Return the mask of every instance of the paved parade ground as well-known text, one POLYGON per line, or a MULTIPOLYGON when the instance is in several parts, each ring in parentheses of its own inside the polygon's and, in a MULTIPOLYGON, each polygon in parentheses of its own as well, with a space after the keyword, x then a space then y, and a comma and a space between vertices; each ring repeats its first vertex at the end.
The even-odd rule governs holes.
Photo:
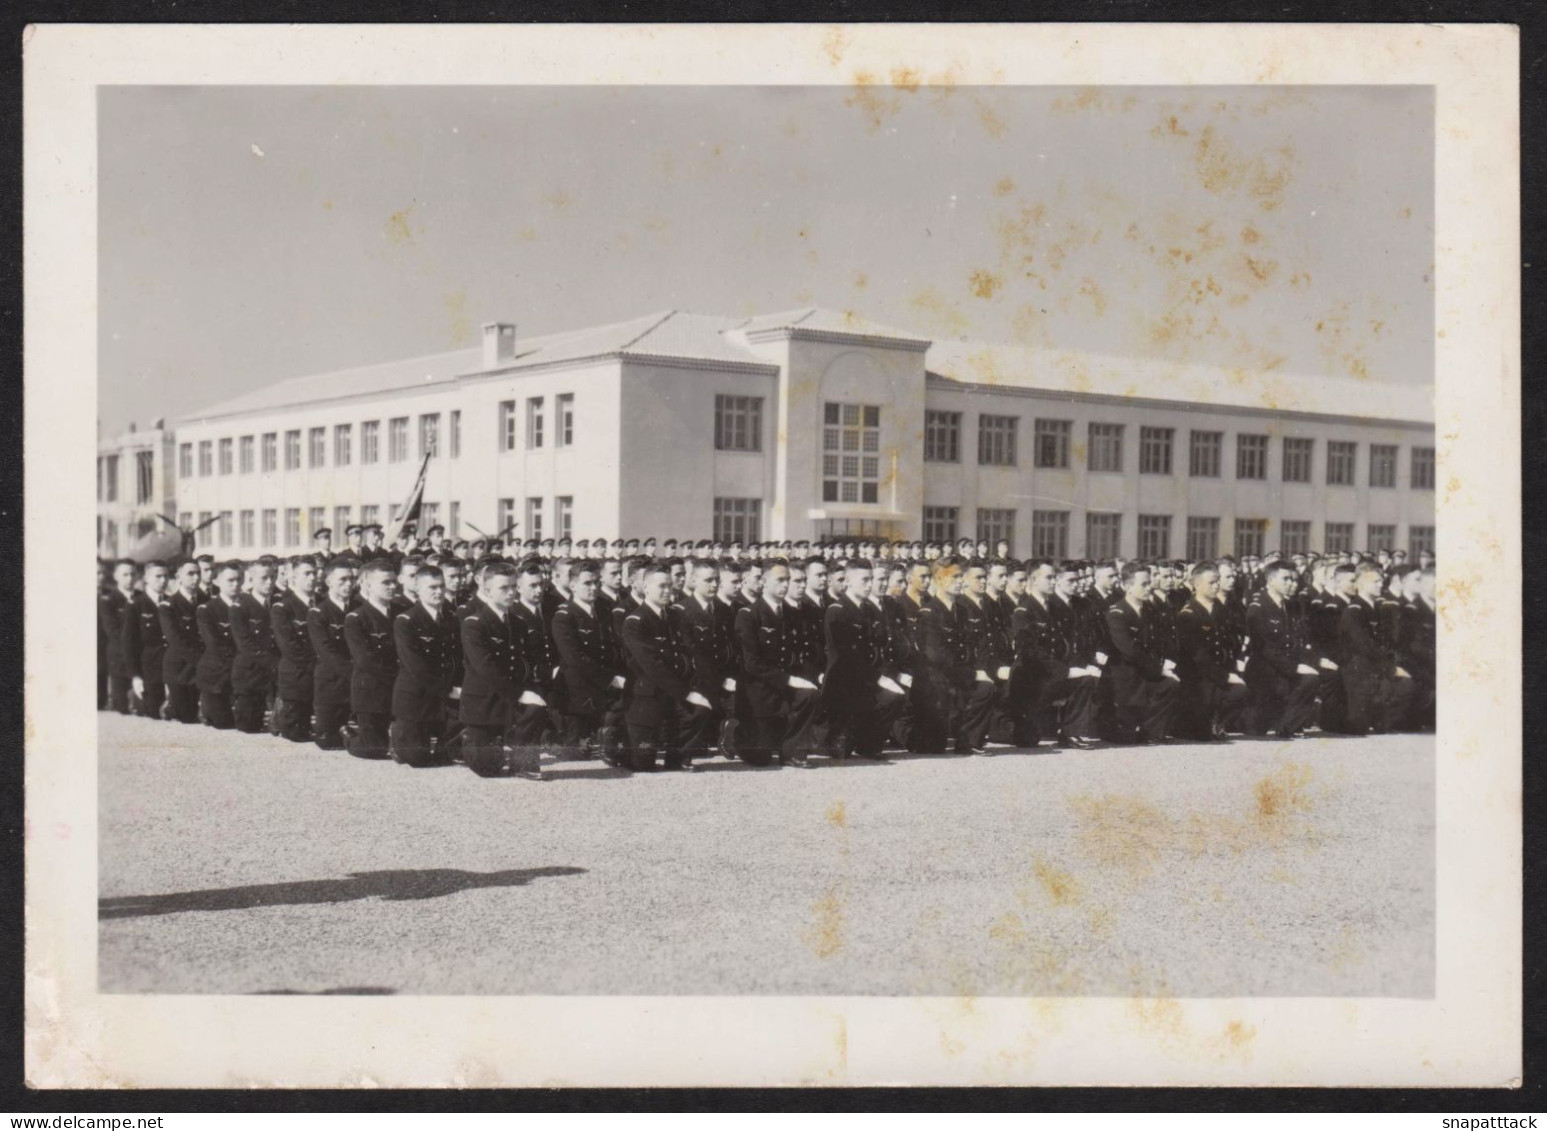
POLYGON ((202 993, 1429 996, 1434 978, 1434 745, 1431 736, 1340 738, 929 758, 763 771, 716 759, 697 774, 622 775, 599 762, 551 763, 546 782, 479 779, 462 767, 416 770, 269 738, 100 714, 100 988, 106 992, 202 993))

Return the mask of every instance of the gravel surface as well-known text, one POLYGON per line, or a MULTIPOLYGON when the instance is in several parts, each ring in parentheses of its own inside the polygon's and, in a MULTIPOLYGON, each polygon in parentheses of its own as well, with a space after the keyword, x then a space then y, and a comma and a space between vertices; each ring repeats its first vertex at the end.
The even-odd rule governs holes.
POLYGON ((715 759, 699 773, 623 776, 594 761, 549 764, 547 782, 479 779, 462 767, 416 770, 258 737, 100 714, 100 988, 106 992, 210 993, 1329 996, 1431 996, 1434 978, 1434 740, 1401 736, 948 757, 763 771, 715 759))

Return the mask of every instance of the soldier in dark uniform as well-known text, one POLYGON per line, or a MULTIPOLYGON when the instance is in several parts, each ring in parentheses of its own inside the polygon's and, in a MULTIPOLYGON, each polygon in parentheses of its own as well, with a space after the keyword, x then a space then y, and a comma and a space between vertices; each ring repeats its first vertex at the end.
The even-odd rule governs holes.
POLYGON ((1012 656, 1008 625, 1000 625, 997 606, 991 606, 987 598, 988 564, 974 560, 965 569, 962 598, 954 603, 959 630, 971 651, 974 665, 974 686, 965 699, 962 712, 961 732, 971 754, 989 757, 988 737, 995 716, 1006 704, 1012 656))
POLYGON ((1407 622, 1400 655, 1402 667, 1411 674, 1415 684, 1414 696, 1406 721, 1406 728, 1412 730, 1433 730, 1436 722, 1436 637, 1435 574, 1432 567, 1419 567, 1416 575, 1416 590, 1412 602, 1412 614, 1407 622))
POLYGON ((552 733, 556 738, 558 717, 563 709, 563 688, 559 681, 559 664, 551 633, 550 618, 543 613, 542 599, 545 565, 529 558, 518 568, 517 581, 518 600, 511 608, 511 615, 522 621, 526 630, 523 639, 524 653, 529 665, 529 681, 535 688, 534 694, 543 701, 545 733, 552 733))
MULTIPOLYGON (((461 636, 465 668, 460 703, 464 760, 470 770, 482 777, 517 777, 542 781, 540 739, 547 724, 547 706, 536 683, 525 640, 528 622, 511 613, 517 598, 517 567, 505 561, 493 561, 483 567, 480 593, 462 617, 461 636)), ((521 579, 540 587, 540 573, 533 569, 521 579)))
POLYGON ((886 596, 881 604, 888 621, 888 663, 906 694, 906 699, 893 728, 893 738, 898 745, 911 752, 919 752, 917 737, 919 713, 919 698, 923 689, 917 675, 922 661, 918 629, 918 617, 927 594, 930 574, 929 566, 922 562, 914 562, 905 568, 903 592, 896 596, 886 596))
POLYGON ((160 561, 149 561, 143 566, 143 590, 137 591, 125 615, 125 654, 131 668, 131 684, 137 713, 142 717, 160 720, 166 696, 164 673, 165 640, 160 623, 159 604, 164 598, 168 580, 167 565, 160 561))
POLYGON ((1347 699, 1347 720, 1350 731, 1357 734, 1382 733, 1392 730, 1405 717, 1416 689, 1410 674, 1398 662, 1394 649, 1382 641, 1376 625, 1377 614, 1375 603, 1383 584, 1380 567, 1367 561, 1355 570, 1355 598, 1342 613, 1340 621, 1340 641, 1344 656, 1342 669, 1347 699))
POLYGON ((734 718, 735 694, 737 686, 733 658, 735 650, 734 617, 719 599, 720 571, 714 562, 699 560, 693 564, 691 592, 672 611, 680 619, 680 636, 690 657, 690 686, 713 707, 706 713, 702 708, 689 712, 681 742, 692 756, 707 757, 721 744, 722 736, 729 737, 724 724, 734 718))
POLYGON ((107 649, 108 634, 101 617, 101 600, 111 588, 111 564, 99 558, 97 564, 97 587, 98 613, 96 625, 97 649, 97 711, 106 710, 109 705, 109 683, 107 649))
POLYGON ((409 609, 398 614, 393 621, 393 639, 397 662, 391 698, 390 745, 394 760, 416 768, 449 761, 446 750, 448 706, 460 692, 461 641, 459 621, 444 604, 445 580, 442 569, 428 564, 416 572, 414 584, 417 599, 409 609))
POLYGON ((598 573, 596 563, 581 558, 568 564, 570 597, 552 613, 551 629, 563 685, 560 742, 576 754, 594 746, 611 765, 617 761, 610 735, 601 734, 608 710, 621 688, 613 686, 621 681, 610 615, 597 603, 598 573))
POLYGON ((1123 598, 1111 604, 1105 614, 1107 633, 1112 649, 1106 671, 1112 684, 1113 703, 1119 731, 1130 741, 1135 737, 1148 744, 1163 743, 1169 731, 1179 687, 1174 660, 1154 650, 1149 621, 1154 614, 1150 596, 1150 569, 1141 563, 1128 563, 1122 572, 1123 598))
POLYGON ((917 626, 922 661, 919 672, 926 686, 919 698, 921 709, 919 742, 924 753, 944 753, 949 735, 958 755, 974 752, 965 726, 968 719, 986 715, 994 693, 993 681, 977 679, 975 641, 962 629, 960 607, 961 566, 958 559, 942 556, 934 565, 931 596, 921 607, 917 626))
POLYGON ((331 529, 324 527, 314 532, 312 538, 312 559, 320 570, 332 556, 332 539, 333 533, 331 529))
POLYGON ((324 575, 325 593, 308 611, 308 636, 314 658, 313 698, 312 703, 315 718, 314 739, 319 748, 330 750, 344 749, 351 710, 351 683, 353 662, 345 636, 345 620, 353 605, 354 570, 347 558, 337 558, 328 564, 324 575))
POLYGON ((789 673, 790 661, 799 648, 800 627, 784 603, 789 581, 788 566, 776 562, 762 579, 762 592, 753 603, 736 611, 736 632, 740 653, 740 678, 746 690, 751 734, 739 746, 742 759, 750 764, 767 765, 777 756, 783 764, 802 768, 809 765, 810 731, 819 701, 819 690, 812 681, 789 673))
POLYGON ((213 598, 218 592, 214 581, 215 559, 213 554, 206 553, 200 555, 195 559, 199 569, 199 603, 203 604, 213 598))
POLYGON ((389 606, 389 616, 394 620, 399 615, 412 609, 417 602, 414 595, 416 591, 415 580, 417 574, 427 563, 424 557, 413 553, 402 558, 397 564, 394 594, 389 606))
POLYGON ((312 742, 312 712, 315 658, 308 632, 308 620, 318 575, 315 564, 310 557, 298 556, 291 560, 290 586, 270 607, 270 623, 279 657, 276 672, 275 712, 278 717, 279 734, 293 742, 312 742))
POLYGON ((125 559, 115 563, 113 570, 114 587, 102 593, 98 603, 98 630, 106 637, 109 701, 112 710, 123 715, 131 714, 130 698, 134 664, 126 653, 125 623, 136 593, 135 585, 139 575, 139 568, 135 562, 125 559))
MULTIPOLYGON (((1047 603, 1056 639, 1062 638, 1066 654, 1067 693, 1058 712, 1058 741, 1063 745, 1086 749, 1099 745, 1099 730, 1096 715, 1097 694, 1100 688, 1103 670, 1096 662, 1076 605, 1076 594, 1081 563, 1066 560, 1055 567, 1053 592, 1047 603)), ((1052 690, 1056 700, 1062 690, 1056 684, 1052 690)))
POLYGON ((1088 586, 1081 594, 1075 607, 1079 616, 1082 650, 1089 653, 1102 676, 1097 684, 1093 707, 1098 732, 1106 739, 1131 741, 1131 736, 1122 734, 1116 719, 1112 681, 1108 677, 1112 647, 1105 614, 1113 604, 1124 598, 1119 586, 1116 562, 1104 559, 1091 565, 1088 586))
POLYGON ((664 564, 653 564, 644 569, 644 601, 623 619, 623 644, 631 660, 635 684, 626 713, 633 746, 633 768, 637 771, 654 770, 657 756, 661 756, 668 770, 693 771, 692 752, 681 745, 684 716, 690 711, 700 712, 697 731, 705 734, 703 718, 713 719, 713 704, 693 688, 691 658, 676 629, 677 616, 668 611, 671 594, 671 576, 664 564))
POLYGON ((1347 732, 1346 699, 1341 671, 1343 652, 1339 631, 1342 613, 1351 600, 1354 572, 1353 566, 1328 560, 1321 573, 1325 583, 1311 594, 1308 612, 1308 626, 1319 675, 1318 700, 1318 725, 1323 732, 1342 733, 1347 732))
POLYGON ((1249 642, 1245 678, 1251 694, 1252 734, 1270 733, 1285 739, 1297 734, 1315 719, 1316 695, 1320 679, 1315 651, 1307 628, 1292 601, 1294 578, 1292 565, 1281 561, 1270 564, 1264 571, 1262 591, 1253 599, 1247 614, 1249 642))
POLYGON ((242 578, 240 566, 233 561, 217 566, 213 574, 217 595, 199 607, 197 617, 203 649, 197 667, 200 709, 206 725, 216 729, 232 729, 234 725, 232 697, 232 670, 237 655, 230 624, 231 612, 237 600, 242 578))
POLYGON ((355 721, 355 729, 347 744, 348 752, 357 758, 382 759, 389 757, 393 691, 397 673, 397 656, 391 605, 397 586, 396 574, 385 560, 379 559, 365 565, 360 578, 361 602, 345 616, 344 637, 351 656, 350 705, 355 721))
POLYGON ((237 729, 245 733, 259 733, 263 730, 265 713, 273 704, 276 690, 279 649, 274 633, 271 614, 275 568, 271 561, 260 560, 246 568, 251 591, 239 595, 230 613, 231 634, 237 651, 232 673, 233 715, 237 729))
POLYGON ((1192 598, 1177 612, 1177 673, 1181 684, 1178 710, 1172 731, 1178 736, 1204 742, 1224 738, 1228 718, 1237 714, 1249 691, 1243 678, 1235 669, 1233 638, 1223 609, 1218 602, 1218 570, 1212 563, 1202 563, 1192 570, 1192 598))
POLYGON ((1093 747, 1091 706, 1096 680, 1078 664, 1078 627, 1072 607, 1059 601, 1054 592, 1060 576, 1072 578, 1074 570, 1067 564, 1059 568, 1046 561, 1032 563, 1028 571, 1026 591, 1010 619, 1013 655, 1010 691, 1015 723, 1013 741, 1017 746, 1035 747, 1044 736, 1053 737, 1060 743, 1083 748, 1093 747))
POLYGON ((190 724, 199 722, 197 666, 203 647, 197 623, 199 568, 195 561, 184 559, 177 564, 175 575, 177 590, 157 606, 166 649, 163 662, 163 676, 167 689, 168 717, 180 722, 190 724))
POLYGON ((829 606, 824 615, 826 667, 822 688, 830 734, 827 745, 831 753, 844 758, 851 751, 867 759, 884 760, 884 744, 905 701, 905 692, 890 668, 883 612, 870 598, 874 572, 869 563, 858 559, 849 564, 845 599, 829 606))

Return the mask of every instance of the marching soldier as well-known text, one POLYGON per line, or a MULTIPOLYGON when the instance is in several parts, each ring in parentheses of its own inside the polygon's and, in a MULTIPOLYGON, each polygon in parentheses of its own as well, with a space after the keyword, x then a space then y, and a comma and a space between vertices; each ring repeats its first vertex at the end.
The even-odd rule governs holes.
POLYGON ((693 750, 684 748, 681 740, 683 719, 690 711, 699 713, 690 725, 696 734, 706 733, 704 718, 711 720, 706 732, 712 734, 713 704, 693 687, 691 659, 675 628, 676 616, 668 612, 671 595, 671 572, 661 563, 644 568, 644 601, 623 620, 623 642, 631 661, 635 683, 626 714, 633 746, 633 768, 638 771, 653 771, 659 754, 668 770, 693 772, 693 750))
POLYGON ((391 697, 390 745, 394 760, 416 768, 446 762, 448 707, 460 694, 461 641, 460 626, 454 613, 445 607, 445 574, 439 567, 426 565, 414 576, 416 602, 393 620, 393 639, 397 662, 391 697))
POLYGON ((1175 661, 1153 650, 1149 620, 1154 614, 1150 600, 1150 568, 1140 563, 1128 563, 1122 572, 1123 598, 1111 604, 1104 615, 1111 648, 1107 670, 1112 683, 1112 695, 1117 724, 1129 742, 1135 738, 1147 744, 1163 743, 1169 730, 1179 685, 1175 661))
POLYGON ((324 577, 326 592, 308 611, 307 629, 313 655, 313 709, 315 717, 314 740, 320 749, 344 750, 351 709, 351 685, 353 662, 345 636, 345 621, 353 606, 354 571, 348 559, 336 558, 328 564, 324 577))
POLYGON ((251 591, 240 595, 231 609, 230 622, 236 654, 232 672, 233 714, 236 728, 245 733, 260 733, 263 729, 265 713, 272 706, 276 692, 279 652, 271 617, 275 568, 270 562, 259 561, 246 567, 251 591))
POLYGON ((307 742, 313 739, 311 727, 315 658, 308 631, 308 621, 318 573, 315 563, 308 557, 299 556, 291 561, 290 584, 285 593, 270 605, 270 623, 279 658, 276 668, 275 707, 280 735, 293 742, 307 742))
POLYGON ((378 559, 364 566, 360 579, 361 602, 345 616, 344 637, 351 657, 350 706, 354 715, 355 729, 347 744, 348 752, 358 758, 383 759, 390 755, 390 729, 393 696, 397 673, 397 656, 392 609, 397 583, 396 574, 386 560, 378 559))
POLYGON ((235 725, 232 700, 232 672, 236 656, 236 649, 230 626, 231 612, 237 600, 242 577, 240 567, 233 561, 217 566, 213 574, 217 594, 198 608, 197 617, 203 649, 196 667, 200 708, 207 726, 222 730, 232 729, 235 725))
POLYGON ((178 563, 175 575, 177 590, 158 605, 159 620, 166 645, 163 663, 163 676, 167 689, 168 717, 190 725, 199 721, 199 698, 197 684, 197 667, 203 648, 197 620, 199 604, 199 566, 194 560, 184 559, 178 563))
POLYGON ((812 681, 789 673, 788 666, 799 648, 800 628, 783 601, 789 585, 789 569, 781 562, 769 568, 766 578, 760 578, 762 591, 753 602, 736 613, 736 631, 740 652, 741 678, 746 690, 751 736, 739 745, 742 759, 753 765, 769 765, 776 756, 785 765, 803 768, 809 765, 810 730, 819 701, 818 688, 812 681))

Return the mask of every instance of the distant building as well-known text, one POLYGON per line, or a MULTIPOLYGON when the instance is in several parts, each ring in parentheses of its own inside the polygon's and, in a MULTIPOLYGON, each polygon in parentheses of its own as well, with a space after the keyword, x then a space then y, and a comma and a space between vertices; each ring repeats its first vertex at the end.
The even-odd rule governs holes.
POLYGON ((148 429, 140 429, 131 423, 122 435, 98 441, 97 468, 97 506, 96 527, 98 556, 110 558, 128 555, 141 540, 167 529, 157 514, 172 514, 177 494, 172 466, 173 434, 164 427, 164 420, 156 419, 148 429))
POLYGON ((232 553, 299 551, 319 527, 389 520, 432 449, 421 530, 437 521, 462 538, 514 529, 517 536, 791 539, 864 534, 914 539, 1007 538, 1018 556, 1204 556, 1223 552, 1433 546, 1435 456, 1431 389, 929 339, 826 310, 807 309, 745 319, 665 312, 610 326, 526 339, 507 323, 486 324, 480 348, 282 381, 181 419, 176 438, 178 520, 187 528, 218 515, 199 545, 232 553))

